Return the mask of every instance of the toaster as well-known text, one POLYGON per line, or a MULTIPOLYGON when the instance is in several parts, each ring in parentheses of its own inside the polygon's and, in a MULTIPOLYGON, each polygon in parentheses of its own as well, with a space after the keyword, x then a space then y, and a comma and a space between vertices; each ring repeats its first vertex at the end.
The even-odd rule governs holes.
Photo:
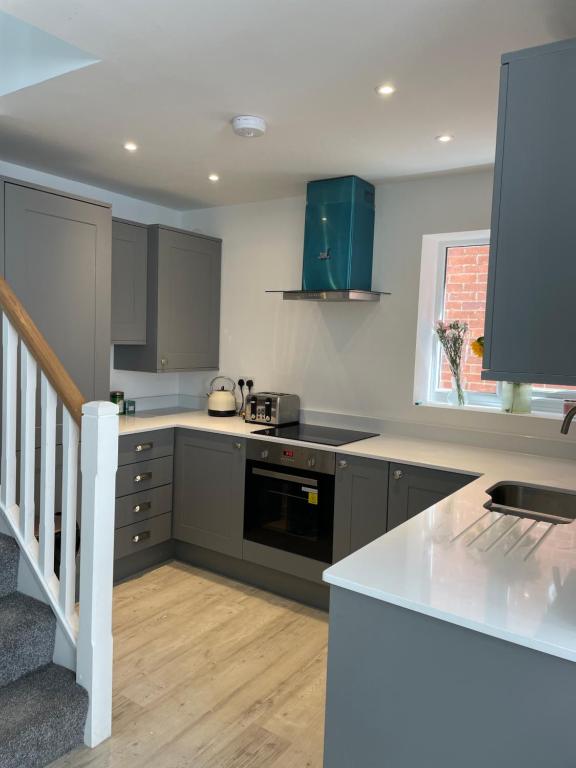
POLYGON ((282 393, 266 392, 250 394, 246 399, 245 421, 249 423, 279 426, 299 422, 300 400, 298 395, 282 393))

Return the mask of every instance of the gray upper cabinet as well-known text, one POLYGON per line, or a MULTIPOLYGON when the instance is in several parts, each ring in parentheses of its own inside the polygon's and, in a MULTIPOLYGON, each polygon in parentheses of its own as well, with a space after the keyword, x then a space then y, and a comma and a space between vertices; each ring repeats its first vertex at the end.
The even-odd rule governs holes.
POLYGON ((112 227, 112 321, 111 326, 112 342, 116 344, 135 344, 142 345, 146 343, 147 270, 148 230, 146 226, 113 218, 112 227))
POLYGON ((10 181, 4 179, 4 276, 87 399, 108 399, 110 374, 111 212, 109 206, 10 181))
POLYGON ((242 557, 245 462, 245 441, 238 438, 179 429, 176 434, 174 472, 173 535, 176 539, 238 558, 242 557))
POLYGON ((475 476, 408 465, 390 464, 388 503, 388 531, 399 525, 445 498, 476 479, 475 476))
POLYGON ((146 344, 142 346, 130 345, 115 345, 115 368, 155 372, 168 371, 186 371, 204 369, 217 369, 219 364, 220 292, 221 262, 221 239, 155 225, 149 228, 147 314, 146 344))
POLYGON ((502 60, 491 236, 491 245, 485 338, 484 379, 576 385, 576 356, 573 352, 573 329, 576 324, 576 303, 573 298, 576 282, 576 259, 573 254, 576 240, 576 153, 574 149, 576 130, 576 41, 567 41, 506 55, 502 60))
POLYGON ((334 543, 333 555, 335 562, 369 543, 385 533, 387 529, 388 462, 338 454, 335 484, 334 543))

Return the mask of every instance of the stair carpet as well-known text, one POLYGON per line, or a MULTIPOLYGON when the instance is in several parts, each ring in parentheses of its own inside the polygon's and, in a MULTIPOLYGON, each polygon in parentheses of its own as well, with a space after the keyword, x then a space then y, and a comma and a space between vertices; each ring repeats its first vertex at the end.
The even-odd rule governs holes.
POLYGON ((52 662, 55 638, 56 622, 50 606, 16 591, 20 550, 14 539, 0 533, 0 768, 41 768, 83 743, 83 736, 88 707, 88 693, 76 683, 73 672, 52 662))

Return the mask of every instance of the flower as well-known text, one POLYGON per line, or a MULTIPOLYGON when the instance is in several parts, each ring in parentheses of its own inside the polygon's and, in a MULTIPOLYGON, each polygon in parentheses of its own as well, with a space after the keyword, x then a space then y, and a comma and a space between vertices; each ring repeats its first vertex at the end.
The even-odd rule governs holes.
POLYGON ((481 336, 471 342, 471 348, 473 352, 477 357, 482 358, 484 354, 484 336, 481 336))

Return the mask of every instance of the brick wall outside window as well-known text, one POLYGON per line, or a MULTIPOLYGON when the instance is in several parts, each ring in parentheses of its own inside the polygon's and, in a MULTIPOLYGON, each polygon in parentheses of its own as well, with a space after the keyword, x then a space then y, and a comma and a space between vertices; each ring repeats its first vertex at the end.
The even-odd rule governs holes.
MULTIPOLYGON (((471 341, 484 334, 486 294, 489 252, 489 245, 473 245, 471 246, 454 246, 446 249, 446 270, 443 319, 447 322, 458 320, 468 322, 469 329, 465 352, 463 356, 463 379, 466 390, 475 392, 496 393, 496 383, 481 380, 482 361, 474 355, 470 347, 471 341)), ((444 356, 440 372, 440 388, 451 388, 451 374, 444 356)))

